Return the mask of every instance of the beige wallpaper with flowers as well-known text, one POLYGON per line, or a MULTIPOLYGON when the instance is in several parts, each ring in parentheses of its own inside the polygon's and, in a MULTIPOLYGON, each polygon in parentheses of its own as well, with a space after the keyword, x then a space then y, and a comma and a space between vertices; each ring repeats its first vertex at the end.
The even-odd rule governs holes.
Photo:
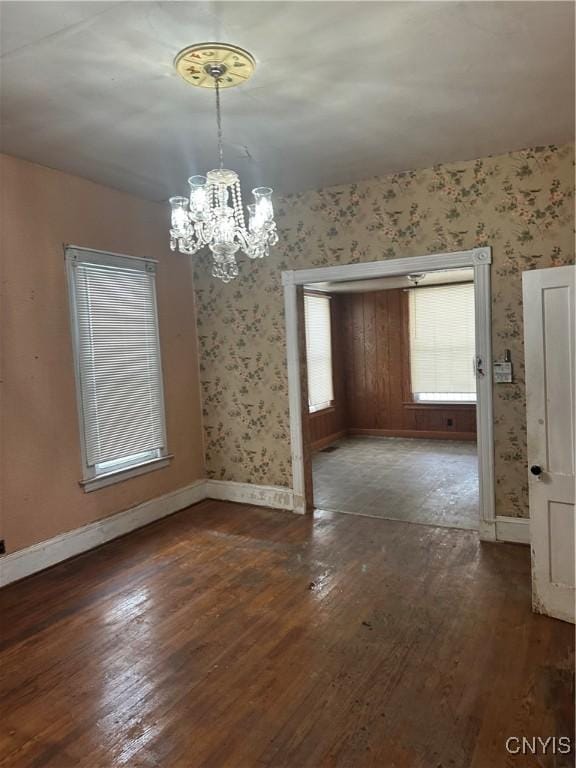
POLYGON ((493 249, 493 342, 495 359, 510 348, 516 377, 513 384, 495 386, 495 448, 497 515, 527 516, 526 448, 521 271, 574 262, 573 166, 574 145, 538 147, 495 157, 438 166, 290 196, 275 201, 281 242, 267 261, 257 262, 242 258, 240 278, 226 286, 211 277, 206 256, 196 261, 196 278, 207 467, 211 478, 290 487, 291 476, 285 340, 281 270, 361 262, 465 249, 489 244, 493 249))

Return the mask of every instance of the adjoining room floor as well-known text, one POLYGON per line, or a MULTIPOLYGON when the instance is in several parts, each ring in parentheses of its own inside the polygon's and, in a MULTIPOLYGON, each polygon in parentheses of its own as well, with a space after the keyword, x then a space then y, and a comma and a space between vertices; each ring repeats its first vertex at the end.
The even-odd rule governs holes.
POLYGON ((527 756, 512 759, 504 750, 508 735, 572 735, 574 627, 530 612, 530 548, 511 544, 481 544, 473 532, 330 513, 307 516, 222 502, 207 501, 0 591, 0 731, 2 768, 354 768, 495 768, 512 764, 524 767, 574 765, 571 756, 527 756))
POLYGON ((420 523, 477 530, 479 524, 477 451, 476 442, 376 437, 346 437, 313 456, 314 503, 317 508, 420 523))

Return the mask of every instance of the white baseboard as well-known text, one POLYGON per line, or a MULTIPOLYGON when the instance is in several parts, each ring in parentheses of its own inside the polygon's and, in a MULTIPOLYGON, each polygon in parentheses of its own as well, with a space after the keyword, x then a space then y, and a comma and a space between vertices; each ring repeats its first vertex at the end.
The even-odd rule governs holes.
POLYGON ((293 510, 293 493, 291 489, 272 486, 262 486, 228 481, 200 480, 188 486, 158 498, 147 501, 135 507, 31 546, 0 558, 0 587, 21 579, 61 562, 208 498, 289 510, 293 510))
MULTIPOLYGON (((5 556, 0 558, 0 586, 6 585, 49 567, 201 501, 207 498, 294 511, 294 495, 291 489, 274 486, 264 486, 228 481, 200 480, 190 485, 161 497, 147 501, 133 508, 5 556)), ((501 541, 530 544, 529 519, 500 516, 496 518, 496 540, 501 541)))
POLYGON ((526 518, 518 518, 502 516, 496 516, 496 540, 501 541, 526 544, 530 545, 530 521, 526 518))
POLYGON ((230 501, 241 503, 268 507, 292 511, 294 507, 293 493, 291 489, 282 487, 256 485, 230 481, 208 480, 206 491, 207 498, 230 501))
POLYGON ((77 555, 205 499, 206 495, 206 480, 200 480, 190 485, 155 499, 150 500, 130 509, 52 538, 0 558, 0 587, 11 583, 77 555))
POLYGON ((481 541, 495 541, 497 537, 496 536, 496 528, 495 521, 487 521, 480 517, 479 524, 478 534, 481 541))

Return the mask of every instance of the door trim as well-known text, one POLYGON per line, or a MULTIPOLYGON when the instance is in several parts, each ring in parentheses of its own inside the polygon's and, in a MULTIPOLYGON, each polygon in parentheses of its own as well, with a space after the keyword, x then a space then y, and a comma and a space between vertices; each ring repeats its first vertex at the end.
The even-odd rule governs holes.
POLYGON ((300 369, 301 352, 299 343, 298 324, 297 287, 310 283, 328 281, 333 282, 407 275, 418 272, 470 267, 474 269, 476 340, 476 354, 485 373, 477 378, 477 433, 479 480, 480 539, 496 540, 494 457, 491 322, 491 288, 490 277, 492 257, 490 246, 476 249, 346 265, 282 271, 285 312, 292 469, 293 477, 294 511, 305 514, 307 506, 305 478, 300 369))

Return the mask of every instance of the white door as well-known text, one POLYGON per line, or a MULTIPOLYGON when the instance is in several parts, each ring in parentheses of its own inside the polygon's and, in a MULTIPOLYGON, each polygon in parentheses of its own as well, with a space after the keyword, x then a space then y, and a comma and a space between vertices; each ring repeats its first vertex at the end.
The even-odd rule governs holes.
POLYGON ((575 420, 575 284, 576 266, 566 266, 523 272, 523 285, 527 407, 530 525, 532 557, 532 610, 571 622, 575 621, 575 420))

